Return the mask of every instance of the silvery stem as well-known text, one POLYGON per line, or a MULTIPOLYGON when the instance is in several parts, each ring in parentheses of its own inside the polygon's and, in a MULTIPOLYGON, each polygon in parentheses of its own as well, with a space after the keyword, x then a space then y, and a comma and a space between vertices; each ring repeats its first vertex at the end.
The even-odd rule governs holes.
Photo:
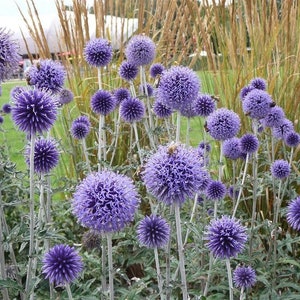
POLYGON ((119 110, 117 120, 116 122, 115 137, 113 149, 112 156, 111 154, 110 166, 112 166, 112 165, 116 151, 118 143, 120 128, 120 119, 121 121, 120 108, 119 110))
POLYGON ((70 286, 71 285, 67 284, 65 285, 68 296, 68 298, 69 300, 73 300, 72 292, 71 291, 70 286))
POLYGON ((181 116, 179 112, 177 114, 177 119, 176 134, 176 143, 179 143, 180 141, 180 127, 181 121, 180 123, 181 119, 181 116))
POLYGON ((100 66, 97 70, 98 80, 98 87, 100 91, 102 88, 102 83, 101 74, 101 70, 100 66))
POLYGON ((240 296, 240 300, 244 300, 245 298, 244 287, 241 288, 240 296))
POLYGON ((102 154, 102 138, 101 140, 102 132, 102 119, 103 117, 100 113, 99 117, 99 121, 98 134, 98 150, 97 154, 98 162, 98 172, 102 171, 101 170, 102 154))
POLYGON ((84 152, 86 163, 89 174, 90 173, 92 172, 89 158, 88 156, 88 152, 85 138, 83 139, 82 140, 83 152, 84 152))
POLYGON ((224 261, 226 262, 227 272, 228 277, 229 289, 230 300, 233 300, 233 286, 232 275, 230 263, 230 259, 228 258, 224 261))
POLYGON ((114 287, 113 278, 114 276, 112 256, 112 234, 107 234, 107 249, 108 259, 109 277, 109 290, 110 300, 114 300, 114 287))
POLYGON ((137 147, 138 151, 139 158, 140 160, 141 165, 143 161, 142 158, 141 150, 139 142, 138 132, 136 122, 133 122, 132 124, 134 131, 136 142, 137 147))
POLYGON ((189 146, 190 142, 190 119, 188 116, 187 120, 187 124, 186 135, 186 145, 189 146))
POLYGON ((163 287, 162 276, 161 274, 159 261, 158 250, 156 246, 154 249, 155 258, 155 262, 156 266, 157 276, 159 291, 159 295, 161 300, 164 300, 163 291, 163 287))

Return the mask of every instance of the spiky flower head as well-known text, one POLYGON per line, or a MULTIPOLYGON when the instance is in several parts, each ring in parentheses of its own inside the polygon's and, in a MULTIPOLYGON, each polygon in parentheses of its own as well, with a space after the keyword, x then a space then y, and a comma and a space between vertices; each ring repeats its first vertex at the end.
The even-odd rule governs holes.
POLYGON ((216 104, 215 101, 210 95, 206 94, 199 94, 195 100, 194 103, 194 109, 197 115, 201 116, 202 117, 206 117, 210 115, 216 108, 216 104))
POLYGON ((137 35, 133 37, 129 40, 128 44, 125 49, 125 54, 128 61, 138 66, 141 66, 146 65, 151 63, 155 57, 156 52, 156 48, 155 44, 152 40, 152 39, 144 35, 137 35))
POLYGON ((223 199, 225 197, 227 190, 226 186, 220 181, 211 180, 208 184, 208 185, 205 191, 206 196, 208 200, 215 201, 219 201, 223 199))
POLYGON ((249 154, 251 154, 257 151, 259 147, 259 141, 257 137, 253 134, 249 133, 245 133, 240 139, 240 148, 241 152, 249 154))
POLYGON ((68 104, 69 103, 73 101, 74 97, 74 95, 72 91, 68 89, 64 88, 62 89, 61 89, 58 95, 58 102, 62 105, 68 104))
POLYGON ((63 285, 68 284, 72 282, 78 278, 83 269, 83 264, 80 256, 76 250, 68 245, 58 244, 51 248, 44 256, 42 263, 42 272, 49 281, 55 285, 63 285))
POLYGON ((99 67, 103 67, 107 65, 111 62, 113 55, 113 49, 109 41, 103 38, 95 38, 87 42, 84 48, 84 56, 86 60, 91 66, 99 68, 99 67))
POLYGON ((294 128, 293 122, 286 118, 283 118, 278 126, 272 127, 272 133, 275 138, 279 139, 283 139, 290 133, 295 131, 294 128))
POLYGON ((138 66, 132 63, 133 62, 123 61, 119 68, 119 74, 121 78, 127 81, 133 81, 137 76, 139 71, 138 66))
POLYGON ((41 60, 36 64, 31 66, 27 74, 28 81, 29 85, 31 85, 39 89, 43 89, 49 91, 53 93, 58 93, 63 87, 66 75, 66 72, 63 66, 60 62, 49 59, 41 60))
POLYGON ((239 266, 234 270, 233 275, 233 281, 236 287, 239 288, 245 288, 243 289, 249 288, 255 285, 256 281, 256 273, 254 269, 249 266, 239 266))
POLYGON ((72 122, 71 129, 71 135, 76 139, 84 139, 89 133, 91 128, 91 124, 87 116, 80 116, 72 122))
POLYGON ((300 134, 299 134, 296 132, 292 132, 288 133, 284 138, 284 141, 287 146, 292 147, 297 147, 300 143, 300 134))
POLYGON ((140 200, 138 194, 132 181, 129 177, 106 170, 101 172, 93 173, 89 174, 77 187, 73 197, 72 204, 73 213, 77 218, 81 225, 98 231, 104 233, 116 232, 123 229, 126 225, 132 221, 140 200))
MULTIPOLYGON (((42 174, 46 174, 48 173, 58 165, 59 159, 59 152, 57 148, 56 142, 52 139, 50 139, 40 138, 36 140, 34 147, 34 171, 37 173, 42 174)), ((25 155, 26 155, 26 161, 29 166, 30 164, 30 147, 27 147, 25 155)))
POLYGON ((300 196, 298 196, 289 203, 287 209, 287 221, 290 226, 294 229, 298 231, 300 231, 300 196))
POLYGON ((2 109, 3 113, 7 114, 11 113, 11 105, 9 103, 5 103, 4 105, 3 103, 2 109))
POLYGON ((160 216, 150 215, 145 217, 139 224, 137 228, 137 233, 139 242, 143 245, 149 248, 160 248, 165 246, 168 242, 170 235, 170 227, 166 220, 160 216))
POLYGON ((116 100, 109 91, 105 90, 98 90, 91 98, 91 107, 94 113, 102 115, 107 115, 113 111, 115 109, 116 105, 116 100))
POLYGON ((267 86, 267 83, 265 79, 258 77, 254 78, 250 81, 250 87, 251 85, 254 89, 265 90, 266 90, 267 86))
POLYGON ((254 87, 250 85, 248 85, 246 86, 241 89, 240 96, 241 101, 243 101, 248 94, 248 93, 254 89, 254 87))
POLYGON ((223 259, 228 259, 236 256, 244 250, 245 244, 247 240, 246 227, 242 226, 239 220, 227 216, 223 216, 218 219, 213 219, 207 227, 207 231, 205 234, 205 239, 208 241, 206 245, 215 257, 223 259))
POLYGON ((211 144, 210 146, 209 142, 202 141, 198 144, 198 148, 201 152, 202 151, 209 153, 211 150, 211 144))
POLYGON ((156 78, 156 77, 161 75, 165 69, 165 67, 160 63, 155 63, 153 64, 152 64, 149 71, 150 75, 152 78, 156 78))
POLYGON ((288 161, 281 159, 274 161, 271 166, 271 172, 272 176, 278 179, 283 179, 287 178, 290 174, 291 170, 291 168, 288 161))
POLYGON ((113 96, 115 99, 116 100, 116 104, 117 106, 120 105, 121 102, 127 98, 131 97, 130 96, 130 91, 126 88, 121 88, 123 87, 116 89, 113 94, 113 96))
POLYGON ((12 113, 12 118, 14 122, 20 130, 25 132, 30 135, 40 133, 47 131, 51 128, 55 121, 57 116, 57 106, 50 94, 44 91, 41 91, 37 89, 32 90, 30 89, 21 93, 15 98, 11 113, 12 113))
POLYGON ((177 110, 191 103, 195 100, 198 95, 200 88, 200 81, 196 73, 192 70, 186 67, 182 66, 174 66, 169 69, 164 71, 161 76, 160 83, 157 89, 157 95, 160 100, 164 104, 168 106, 173 109, 177 110))
POLYGON ((269 127, 273 127, 280 126, 281 123, 285 116, 284 110, 280 107, 279 106, 275 106, 271 108, 266 116, 261 120, 264 126, 269 127))
POLYGON ((145 114, 145 106, 143 102, 139 99, 137 98, 133 98, 129 97, 122 102, 120 106, 120 114, 122 119, 126 122, 131 123, 141 121, 145 114))
POLYGON ((189 198, 192 198, 200 189, 203 183, 204 179, 202 166, 195 149, 185 147, 179 144, 172 143, 165 146, 160 146, 158 150, 152 155, 149 158, 142 174, 143 180, 148 191, 151 194, 159 200, 169 205, 173 203, 181 204, 189 198))
POLYGON ((226 108, 219 108, 207 117, 207 128, 209 133, 214 139, 219 140, 224 140, 229 139, 233 137, 237 134, 240 129, 241 125, 241 122, 239 116, 234 112, 233 111, 226 108))
POLYGON ((17 43, 17 42, 12 39, 12 35, 9 31, 4 28, 0 28, 0 83, 6 79, 10 78, 11 74, 18 68, 20 57, 18 53, 19 47, 17 43))
POLYGON ((236 137, 234 137, 223 141, 222 148, 223 155, 227 158, 234 160, 241 158, 240 139, 236 137))
POLYGON ((156 99, 153 105, 153 110, 157 117, 160 118, 166 118, 172 115, 173 111, 171 108, 165 105, 158 99, 156 99))

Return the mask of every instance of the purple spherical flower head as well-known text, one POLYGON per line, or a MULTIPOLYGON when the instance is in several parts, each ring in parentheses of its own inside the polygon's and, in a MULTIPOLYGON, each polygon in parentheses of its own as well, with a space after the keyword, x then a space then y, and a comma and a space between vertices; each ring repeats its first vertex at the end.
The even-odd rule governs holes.
POLYGON ((233 275, 233 281, 236 287, 239 288, 244 288, 244 289, 252 287, 256 282, 256 274, 254 269, 249 266, 239 266, 234 270, 233 275))
POLYGON ((91 98, 91 107, 94 113, 102 115, 107 115, 113 111, 115 109, 116 105, 116 100, 109 91, 103 90, 98 90, 91 98))
POLYGON ((139 242, 143 245, 149 248, 160 248, 165 246, 168 242, 170 235, 170 227, 166 220, 159 216, 151 215, 145 217, 139 224, 137 228, 137 233, 139 242))
POLYGON ((145 114, 145 106, 144 104, 140 99, 136 98, 131 98, 131 97, 126 99, 121 103, 120 108, 120 114, 122 119, 126 122, 131 123, 141 121, 145 114))
POLYGON ((178 145, 174 143, 166 146, 160 146, 156 153, 153 154, 148 160, 142 174, 145 185, 150 194, 151 194, 159 200, 169 205, 173 203, 181 204, 189 198, 192 198, 200 189, 204 180, 202 166, 195 149, 187 148, 179 144, 178 145))
POLYGON ((153 110, 154 112, 158 118, 166 118, 172 115, 173 111, 171 108, 163 104, 162 102, 157 99, 156 99, 153 105, 153 110))
POLYGON ((7 114, 9 114, 11 111, 11 105, 7 103, 5 103, 2 107, 2 111, 7 114))
POLYGON ((131 81, 135 79, 137 77, 138 73, 138 66, 130 62, 126 61, 125 61, 120 65, 119 70, 119 74, 121 78, 127 81, 131 81))
POLYGON ((208 241, 206 245, 215 257, 223 259, 228 259, 237 256, 244 248, 247 240, 246 227, 242 226, 239 220, 227 216, 223 216, 219 219, 213 219, 208 227, 207 226, 206 239, 208 241))
POLYGON ((3 124, 4 120, 4 119, 0 114, 0 124, 3 124))
POLYGON ((154 90, 151 84, 147 83, 146 84, 147 90, 145 89, 145 85, 143 84, 142 83, 139 87, 140 94, 143 95, 151 97, 153 96, 154 90))
POLYGON ((73 123, 83 123, 90 128, 91 127, 91 123, 88 117, 84 115, 80 116, 73 121, 73 123))
MULTIPOLYGON (((40 138, 35 142, 34 151, 34 171, 37 173, 42 174, 46 174, 48 173, 54 168, 58 165, 59 159, 59 154, 55 141, 52 139, 48 139, 40 138)), ((30 158, 29 160, 30 153, 30 148, 29 146, 26 150, 26 161, 29 166, 30 164, 30 158)))
POLYGON ((241 89, 240 96, 241 101, 243 101, 248 94, 248 93, 254 89, 254 87, 250 85, 248 85, 246 86, 241 89))
POLYGON ((72 202, 72 209, 80 224, 89 228, 105 233, 115 232, 121 230, 129 223, 133 220, 135 212, 140 201, 138 194, 132 181, 129 177, 109 171, 104 171, 90 174, 77 186, 72 202))
POLYGON ((225 195, 226 195, 227 189, 225 185, 222 182, 218 181, 211 180, 208 185, 205 191, 206 196, 208 200, 215 201, 219 201, 223 199, 224 199, 225 195))
POLYGON ((162 64, 158 63, 154 63, 156 64, 152 64, 149 71, 150 75, 152 78, 156 78, 158 76, 162 75, 163 71, 165 70, 165 68, 162 64))
POLYGON ((284 118, 280 123, 280 125, 273 127, 272 128, 272 132, 275 138, 280 139, 284 139, 289 133, 294 132, 294 127, 293 122, 286 118, 284 118))
POLYGON ((12 109, 12 118, 14 122, 19 128, 20 130, 25 132, 31 135, 32 134, 42 133, 49 130, 55 122, 57 114, 57 107, 51 96, 46 92, 36 89, 25 91, 17 96, 14 102, 12 109))
POLYGON ((253 134, 247 133, 248 134, 244 134, 240 139, 240 148, 241 152, 249 154, 251 154, 257 151, 259 147, 259 141, 257 137, 253 134))
POLYGON ((236 137, 233 137, 233 138, 223 141, 222 147, 223 155, 227 158, 234 160, 241 158, 240 141, 240 139, 236 137))
POLYGON ((280 159, 274 161, 271 166, 271 172, 272 176, 278 179, 284 179, 286 178, 290 175, 291 169, 288 161, 280 159))
POLYGON ((74 97, 74 95, 72 91, 68 89, 61 89, 58 95, 58 102, 62 105, 67 104, 73 101, 74 97))
POLYGON ((258 78, 253 78, 250 82, 250 87, 251 85, 254 89, 265 90, 266 90, 267 86, 266 80, 262 78, 256 77, 258 78))
POLYGON ((39 89, 44 89, 53 93, 59 92, 63 87, 65 79, 66 73, 64 68, 62 64, 57 61, 54 61, 50 59, 45 59, 47 60, 42 60, 35 65, 31 66, 27 74, 28 78, 29 84, 39 89))
POLYGON ((146 65, 151 63, 155 57, 156 52, 156 48, 155 44, 152 40, 152 39, 146 36, 142 35, 136 35, 131 38, 128 43, 125 50, 125 54, 128 61, 138 66, 141 66, 146 65))
POLYGON ((237 134, 240 129, 241 123, 239 116, 234 112, 225 108, 221 108, 216 110, 211 114, 207 117, 207 128, 209 133, 214 139, 219 140, 224 140, 229 139, 233 137, 237 134))
POLYGON ((300 231, 300 196, 298 196, 298 197, 294 199, 288 204, 287 211, 287 221, 290 226, 294 229, 298 231, 300 231))
POLYGON ((89 126, 84 122, 77 122, 76 120, 74 121, 73 122, 71 128, 71 135, 76 139, 83 139, 89 134, 90 130, 90 126, 89 126))
POLYGON ((56 285, 63 285, 68 284, 76 280, 83 269, 83 264, 81 258, 78 253, 74 248, 67 245, 59 244, 49 250, 44 256, 42 263, 42 272, 47 280, 48 278, 50 282, 56 285))
POLYGON ((285 117, 285 114, 282 108, 278 106, 275 106, 271 108, 269 112, 262 120, 263 125, 267 127, 273 127, 280 126, 280 125, 282 121, 285 117))
POLYGON ((164 71, 161 77, 159 86, 157 90, 157 95, 161 102, 166 105, 173 109, 177 110, 184 106, 191 104, 195 100, 198 95, 200 87, 200 81, 196 73, 192 70, 186 67, 180 66, 174 66, 169 69, 164 71))
POLYGON ((242 102, 242 106, 244 113, 255 119, 261 119, 265 117, 270 111, 274 102, 273 101, 270 95, 265 91, 257 89, 254 89, 247 94, 242 102))
POLYGON ((209 95, 205 94, 199 94, 197 98, 195 99, 194 104, 194 109, 197 114, 198 115, 202 117, 206 117, 212 113, 216 108, 216 104, 214 99, 209 95))
POLYGON ((284 139, 285 144, 290 147, 297 147, 300 143, 300 134, 299 134, 296 132, 291 132, 287 134, 284 139))
POLYGON ((120 105, 121 102, 127 98, 131 97, 130 96, 130 91, 126 88, 119 88, 114 91, 113 96, 114 97, 116 101, 116 105, 120 105))
POLYGON ((87 42, 84 49, 84 56, 86 60, 91 66, 99 68, 99 67, 103 67, 109 64, 112 59, 113 54, 113 50, 111 45, 109 41, 105 39, 101 38, 96 38, 87 42))
POLYGON ((18 53, 19 47, 17 43, 17 42, 12 39, 12 34, 4 28, 0 28, 0 83, 6 79, 10 78, 11 74, 17 69, 19 64, 20 56, 18 53))

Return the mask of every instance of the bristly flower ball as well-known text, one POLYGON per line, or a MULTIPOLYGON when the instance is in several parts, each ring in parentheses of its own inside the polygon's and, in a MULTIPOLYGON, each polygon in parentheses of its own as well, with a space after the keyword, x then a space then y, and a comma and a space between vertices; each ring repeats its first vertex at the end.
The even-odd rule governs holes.
POLYGON ((290 147, 297 147, 300 143, 300 134, 299 134, 296 132, 291 132, 287 134, 284 139, 285 144, 290 147))
POLYGON ((154 112, 158 118, 166 118, 172 115, 173 111, 171 108, 163 104, 162 102, 157 99, 156 99, 153 105, 153 110, 154 112))
POLYGON ((170 235, 170 227, 166 220, 159 216, 154 215, 150 215, 145 217, 139 224, 137 228, 138 239, 141 244, 149 248, 160 248, 165 246, 168 242, 170 235))
POLYGON ((91 124, 87 116, 81 116, 79 117, 73 121, 71 128, 71 135, 76 139, 84 139, 89 133, 91 128, 91 124))
POLYGON ((265 90, 266 90, 267 86, 266 80, 262 78, 256 77, 257 78, 253 78, 250 82, 250 87, 251 85, 254 89, 265 90))
POLYGON ((152 78, 157 78, 155 77, 160 76, 165 69, 165 68, 162 64, 158 63, 154 63, 156 64, 152 64, 149 71, 152 78))
POLYGON ((46 92, 35 89, 25 91, 19 94, 14 101, 14 105, 12 107, 12 118, 14 122, 19 128, 20 130, 25 132, 30 135, 44 132, 49 130, 55 122, 57 114, 57 107, 51 96, 46 92))
POLYGON ((194 104, 194 109, 197 115, 201 116, 202 117, 206 117, 210 115, 216 108, 216 104, 215 101, 210 95, 206 94, 199 94, 197 98, 195 99, 194 104))
POLYGON ((123 61, 119 68, 119 74, 121 78, 127 81, 131 81, 135 79, 137 77, 138 73, 138 66, 130 62, 126 61, 123 61))
MULTIPOLYGON (((46 174, 48 173, 54 168, 58 165, 59 159, 59 153, 57 148, 56 143, 53 139, 48 139, 40 138, 35 142, 34 149, 34 171, 37 173, 42 174, 46 174)), ((30 147, 27 147, 26 152, 26 161, 29 166, 30 164, 30 158, 29 160, 30 152, 30 147)))
POLYGON ((261 120, 264 126, 271 127, 281 126, 280 125, 285 116, 284 110, 280 107, 279 106, 275 106, 273 107, 272 107, 267 115, 261 120))
POLYGON ((294 132, 294 127, 293 122, 286 118, 283 118, 278 126, 272 127, 272 133, 275 138, 280 139, 284 139, 289 133, 294 132))
POLYGON ((227 189, 225 185, 222 182, 218 181, 211 180, 208 185, 205 191, 206 196, 208 200, 215 201, 219 201, 223 199, 224 199, 225 195, 226 195, 227 189))
POLYGON ((219 219, 213 219, 210 224, 207 228, 207 232, 205 233, 207 242, 207 246, 214 256, 218 258, 224 259, 228 259, 236 256, 244 250, 245 244, 247 240, 246 227, 242 226, 239 220, 227 216, 223 216, 219 219))
POLYGON ((130 91, 126 88, 121 88, 123 87, 116 89, 113 94, 114 99, 115 97, 116 102, 116 106, 120 105, 121 102, 126 99, 130 97, 130 91))
POLYGON ((68 284, 76 280, 83 269, 83 264, 81 258, 78 253, 74 248, 67 245, 59 244, 49 250, 44 256, 43 261, 42 272, 49 281, 55 285, 63 285, 68 284))
POLYGON ((241 101, 243 101, 249 92, 253 90, 254 88, 253 86, 249 85, 246 86, 241 89, 240 96, 241 101))
POLYGON ((73 101, 74 97, 74 95, 72 91, 68 89, 61 89, 58 95, 58 102, 62 105, 68 104, 69 103, 73 101))
POLYGON ((222 148, 223 155, 227 158, 234 160, 241 158, 242 152, 241 154, 240 145, 240 139, 236 137, 233 137, 233 138, 223 141, 222 148))
POLYGON ((186 106, 194 101, 198 95, 200 88, 200 81, 196 73, 192 70, 186 67, 180 66, 174 66, 169 69, 164 71, 161 76, 160 83, 157 89, 157 95, 161 102, 166 105, 173 109, 178 110, 182 107, 186 106))
POLYGON ((179 144, 172 143, 172 144, 165 146, 160 146, 156 153, 153 154, 148 160, 142 174, 143 180, 148 191, 151 194, 159 200, 169 205, 173 203, 181 204, 189 198, 192 198, 200 189, 203 183, 203 171, 201 163, 197 155, 197 151, 191 148, 187 148, 179 144))
POLYGON ((287 221, 290 226, 294 229, 298 231, 300 231, 300 196, 298 196, 298 197, 294 199, 288 204, 287 211, 287 221))
POLYGON ((259 141, 257 137, 253 134, 247 133, 248 134, 244 134, 240 139, 240 148, 241 152, 249 154, 251 154, 257 151, 259 147, 259 141))
POLYGON ((291 169, 288 161, 280 159, 274 161, 271 166, 271 172, 272 176, 278 179, 284 179, 286 178, 290 175, 291 169))
POLYGON ((145 114, 145 106, 143 102, 139 99, 137 98, 133 98, 129 97, 122 102, 120 106, 120 114, 122 119, 126 122, 131 123, 141 121, 145 114))
POLYGON ((249 288, 255 285, 256 281, 256 274, 254 269, 249 266, 239 266, 234 270, 233 275, 233 281, 236 287, 239 288, 245 288, 243 289, 249 288))
POLYGON ((77 186, 72 202, 72 207, 73 213, 77 218, 80 224, 86 227, 105 233, 115 232, 123 229, 126 225, 132 221, 140 200, 138 194, 132 181, 129 177, 109 171, 101 171, 103 172, 91 173, 77 186))
POLYGON ((98 90, 91 98, 91 107, 94 113, 102 115, 107 115, 113 111, 115 109, 116 105, 116 100, 109 91, 103 90, 98 90))
POLYGON ((233 137, 237 134, 240 129, 241 126, 241 122, 239 116, 234 112, 225 108, 221 108, 216 110, 211 114, 207 117, 207 128, 209 133, 214 139, 219 140, 224 140, 229 139, 233 137))
POLYGON ((125 54, 128 61, 136 65, 137 66, 141 66, 146 65, 151 63, 155 57, 156 52, 156 48, 155 44, 152 40, 152 39, 144 35, 136 35, 131 38, 128 43, 125 50, 125 54))
POLYGON ((103 67, 109 64, 112 59, 113 54, 113 50, 111 45, 109 41, 105 39, 101 38, 96 38, 87 42, 84 49, 84 56, 86 60, 91 66, 99 68, 99 67, 103 67))
POLYGON ((27 74, 29 86, 30 85, 34 86, 39 89, 44 89, 53 93, 59 92, 63 87, 65 79, 66 72, 62 64, 57 61, 54 61, 50 59, 41 60, 35 65, 31 66, 27 74))
POLYGON ((11 113, 11 105, 7 103, 5 103, 4 105, 3 103, 2 109, 3 113, 7 114, 11 113))

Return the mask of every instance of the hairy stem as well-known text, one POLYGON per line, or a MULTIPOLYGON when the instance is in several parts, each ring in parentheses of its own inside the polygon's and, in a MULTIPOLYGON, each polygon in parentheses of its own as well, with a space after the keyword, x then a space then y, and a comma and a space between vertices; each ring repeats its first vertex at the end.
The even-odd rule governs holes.
POLYGON ((114 276, 112 256, 112 236, 111 234, 107 234, 107 249, 108 259, 109 277, 109 290, 110 300, 114 300, 114 285, 113 278, 114 276))

